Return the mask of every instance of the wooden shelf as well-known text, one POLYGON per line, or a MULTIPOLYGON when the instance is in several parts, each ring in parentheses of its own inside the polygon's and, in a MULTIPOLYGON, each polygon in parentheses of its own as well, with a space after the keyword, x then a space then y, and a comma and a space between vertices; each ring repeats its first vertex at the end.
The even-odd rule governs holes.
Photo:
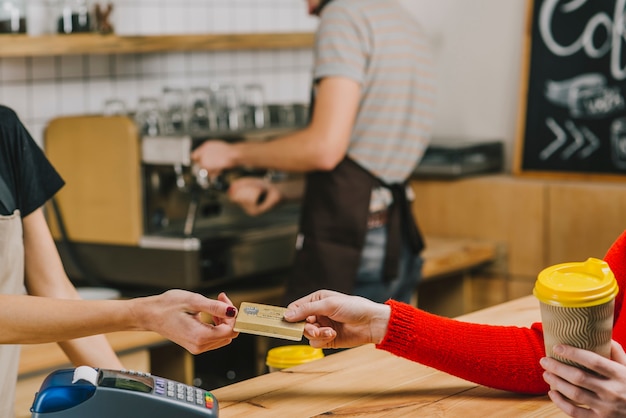
POLYGON ((313 46, 314 34, 306 32, 295 32, 293 33, 234 34, 165 35, 151 36, 125 36, 90 34, 50 35, 33 37, 26 35, 0 35, 0 57, 23 57, 92 54, 119 54, 173 51, 231 50, 244 50, 308 48, 313 46))

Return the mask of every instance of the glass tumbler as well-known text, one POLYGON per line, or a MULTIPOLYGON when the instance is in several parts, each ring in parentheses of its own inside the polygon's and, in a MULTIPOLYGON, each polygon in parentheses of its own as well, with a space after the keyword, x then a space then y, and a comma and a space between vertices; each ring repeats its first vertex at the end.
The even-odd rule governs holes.
POLYGON ((126 103, 120 99, 113 98, 111 99, 107 99, 104 104, 103 114, 106 116, 127 115, 128 111, 127 110, 126 103))
POLYGON ((26 33, 26 27, 25 6, 23 0, 0 0, 0 34, 9 34, 26 33))
POLYGON ((195 87, 190 90, 188 104, 188 128, 191 133, 197 133, 206 132, 215 128, 216 124, 215 116, 213 110, 212 104, 214 99, 211 89, 202 87, 195 87))
POLYGON ((187 119, 184 101, 184 93, 183 89, 179 88, 165 87, 163 90, 162 102, 163 106, 163 117, 164 133, 167 135, 181 135, 185 133, 186 128, 185 123, 187 119))
POLYGON ((57 23, 57 32, 60 34, 66 34, 90 32, 92 29, 91 15, 89 11, 89 6, 86 0, 60 0, 57 23))
POLYGON ((244 122, 247 129, 261 129, 269 125, 269 110, 265 103, 263 87, 259 84, 249 84, 244 86, 242 95, 244 122))
POLYGON ((135 115, 135 121, 141 136, 159 136, 162 132, 162 119, 159 102, 156 98, 144 97, 145 98, 140 98, 135 115))
POLYGON ((216 110, 218 129, 221 130, 239 130, 243 128, 243 124, 238 93, 236 87, 232 84, 220 84, 215 92, 216 98, 216 110))

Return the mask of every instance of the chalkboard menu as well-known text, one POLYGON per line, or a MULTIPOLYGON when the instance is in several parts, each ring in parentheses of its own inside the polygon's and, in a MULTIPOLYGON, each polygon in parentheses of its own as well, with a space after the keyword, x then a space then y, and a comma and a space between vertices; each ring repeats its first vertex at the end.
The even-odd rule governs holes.
POLYGON ((524 60, 525 68, 522 84, 519 132, 514 170, 519 174, 542 174, 596 176, 622 176, 626 180, 626 2, 621 0, 535 0, 528 3, 528 34, 524 60))

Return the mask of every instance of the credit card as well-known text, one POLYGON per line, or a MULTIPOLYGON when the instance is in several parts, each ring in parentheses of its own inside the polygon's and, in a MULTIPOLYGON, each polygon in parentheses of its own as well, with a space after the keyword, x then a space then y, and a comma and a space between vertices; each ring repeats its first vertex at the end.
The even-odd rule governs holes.
POLYGON ((303 321, 294 323, 288 322, 283 318, 286 308, 275 306, 246 302, 242 302, 239 309, 234 328, 234 331, 239 332, 284 339, 295 341, 300 341, 303 335, 305 322, 303 321))

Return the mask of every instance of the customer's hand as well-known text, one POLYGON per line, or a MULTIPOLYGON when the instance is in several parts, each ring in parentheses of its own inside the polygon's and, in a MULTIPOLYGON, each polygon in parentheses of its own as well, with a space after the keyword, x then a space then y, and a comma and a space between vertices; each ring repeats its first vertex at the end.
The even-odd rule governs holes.
POLYGON ((238 335, 233 329, 237 311, 226 295, 222 292, 216 300, 209 299, 199 294, 181 290, 171 290, 159 295, 130 300, 133 314, 143 329, 154 331, 182 346, 194 355, 200 353, 227 345, 238 335), (202 322, 201 313, 210 314, 213 323, 202 322))
POLYGON ((291 303, 284 315, 286 320, 292 322, 306 320, 305 335, 309 340, 311 346, 319 348, 343 348, 352 347, 368 343, 379 343, 385 335, 390 316, 390 307, 386 305, 377 303, 361 297, 351 296, 328 290, 320 290, 291 303))
POLYGON ((191 153, 191 160, 200 167, 206 169, 208 175, 211 179, 215 177, 225 170, 236 166, 236 156, 233 145, 221 140, 208 140, 203 143, 191 153))
POLYGON ((269 182, 259 177, 243 177, 231 182, 228 194, 229 199, 233 202, 241 206, 246 213, 251 216, 256 216, 269 210, 275 206, 281 199, 281 193, 276 187, 269 182))
POLYGON ((570 416, 580 418, 609 418, 626 417, 626 355, 621 345, 612 340, 611 355, 611 361, 593 352, 568 346, 554 346, 555 353, 562 357, 577 363, 597 373, 597 375, 563 363, 551 358, 546 357, 541 359, 541 365, 545 370, 544 379, 550 386, 549 396, 560 409, 570 416))

